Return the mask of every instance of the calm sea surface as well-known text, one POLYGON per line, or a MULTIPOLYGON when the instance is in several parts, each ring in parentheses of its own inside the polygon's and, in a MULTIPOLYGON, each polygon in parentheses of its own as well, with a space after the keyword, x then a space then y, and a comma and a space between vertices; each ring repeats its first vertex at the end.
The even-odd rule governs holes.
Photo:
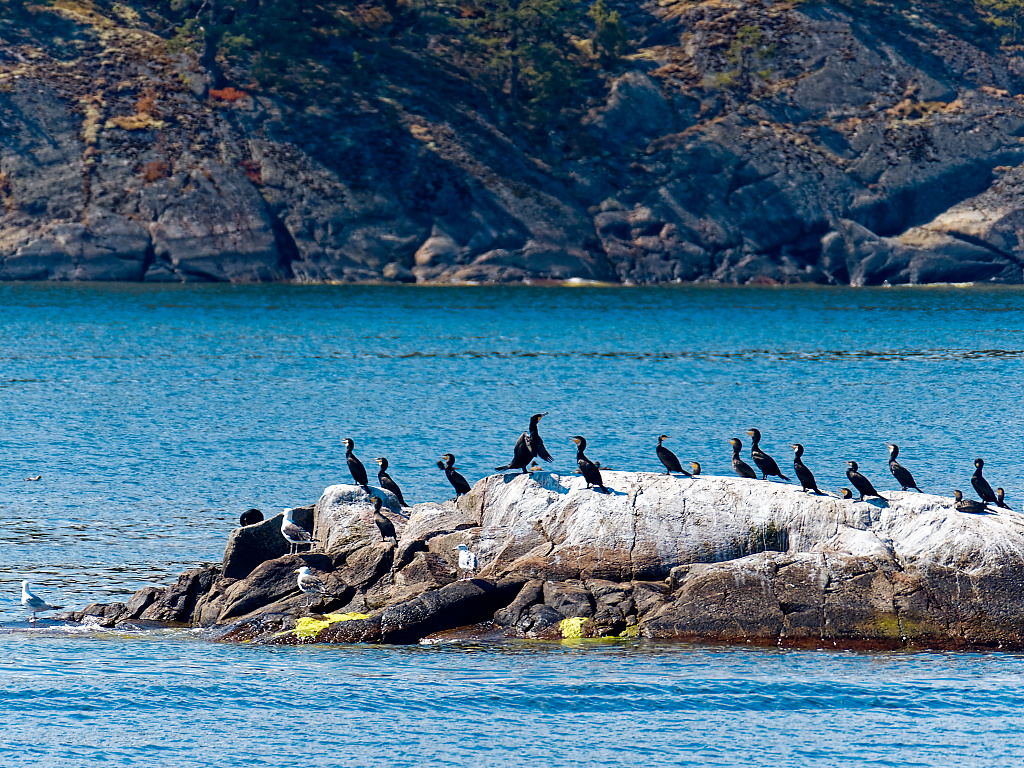
POLYGON ((699 460, 708 474, 730 474, 728 439, 756 426, 784 470, 797 440, 823 488, 846 486, 845 461, 853 458, 880 490, 893 489, 884 442, 895 441, 922 489, 947 495, 960 487, 969 497, 973 458, 983 456, 992 486, 1002 485, 1013 508, 1024 509, 1024 290, 1012 288, 822 289, 679 287, 653 289, 264 286, 0 285, 0 728, 0 764, 7 765, 464 765, 1010 765, 1024 758, 1020 719, 1024 658, 1007 654, 861 654, 734 649, 643 643, 440 645, 417 647, 248 648, 210 644, 193 632, 79 633, 45 622, 30 631, 18 601, 23 577, 51 600, 73 607, 125 597, 143 585, 168 583, 183 569, 220 560, 227 534, 250 505, 268 512, 315 501, 325 486, 348 479, 341 439, 351 436, 365 465, 383 454, 410 502, 448 498, 451 493, 434 461, 448 451, 471 482, 511 459, 511 447, 533 412, 549 411, 540 429, 561 470, 574 468, 574 433, 588 437, 588 456, 614 469, 659 470, 653 446, 661 432, 682 460, 699 460))

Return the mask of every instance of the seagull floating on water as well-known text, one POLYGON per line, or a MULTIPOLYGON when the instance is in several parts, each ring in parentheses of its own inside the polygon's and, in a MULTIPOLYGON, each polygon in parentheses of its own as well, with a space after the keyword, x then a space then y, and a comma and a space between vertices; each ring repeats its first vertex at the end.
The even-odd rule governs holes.
POLYGON ((23 480, 28 481, 40 481, 42 478, 42 474, 30 477, 27 477, 23 480))
POLYGON ((303 566, 295 570, 298 574, 297 579, 297 584, 300 591, 307 596, 306 608, 310 607, 314 598, 328 596, 325 585, 320 579, 310 574, 308 566, 303 566))
POLYGON ((310 544, 312 550, 312 545, 320 543, 308 532, 293 521, 294 508, 287 508, 284 512, 281 528, 282 535, 290 545, 290 550, 289 554, 296 554, 299 547, 304 544, 310 544))
POLYGON ((21 601, 24 607, 31 612, 31 621, 34 626, 36 619, 36 614, 41 612, 60 609, 64 606, 49 604, 45 601, 32 593, 29 588, 29 582, 26 580, 22 580, 22 596, 21 601))
POLYGON ((461 543, 458 548, 459 550, 459 570, 468 572, 468 575, 463 578, 468 580, 477 566, 477 559, 475 554, 469 550, 467 545, 461 543))

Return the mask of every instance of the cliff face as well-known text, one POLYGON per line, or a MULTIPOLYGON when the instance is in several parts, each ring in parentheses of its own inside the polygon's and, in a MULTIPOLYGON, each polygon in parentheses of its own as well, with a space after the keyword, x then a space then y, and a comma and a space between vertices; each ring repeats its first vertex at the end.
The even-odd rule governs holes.
POLYGON ((674 281, 877 283, 969 281, 1021 282, 1024 259, 1024 114, 1021 57, 980 43, 959 21, 929 7, 879 12, 863 6, 661 1, 623 9, 636 45, 614 70, 578 128, 586 139, 561 152, 556 136, 540 144, 510 128, 472 81, 429 51, 395 46, 381 58, 376 80, 341 97, 301 103, 255 87, 213 91, 196 55, 176 53, 125 5, 108 12, 87 3, 63 2, 0 21, 0 280, 274 281, 283 280, 510 281, 577 278, 640 283, 674 281), (730 54, 741 29, 757 29, 750 68, 730 54))

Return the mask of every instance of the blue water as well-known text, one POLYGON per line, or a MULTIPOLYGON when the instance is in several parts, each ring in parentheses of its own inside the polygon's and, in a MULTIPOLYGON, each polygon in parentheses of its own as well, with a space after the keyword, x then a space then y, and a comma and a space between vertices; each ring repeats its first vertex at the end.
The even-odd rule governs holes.
POLYGON ((131 636, 70 633, 52 625, 30 632, 18 603, 20 579, 29 578, 44 596, 72 607, 124 597, 144 585, 170 582, 182 569, 220 560, 227 534, 244 508, 276 509, 314 501, 326 485, 348 479, 341 439, 351 435, 365 464, 384 454, 410 501, 447 499, 451 492, 433 462, 450 450, 471 482, 511 458, 511 447, 534 411, 549 411, 540 428, 559 469, 572 470, 574 433, 588 437, 588 455, 612 468, 659 470, 653 446, 663 431, 681 460, 699 460, 708 474, 730 474, 728 440, 755 426, 784 469, 798 440, 822 488, 845 486, 845 461, 853 458, 880 489, 893 489, 884 442, 895 441, 922 488, 942 494, 969 489, 974 457, 985 457, 987 477, 1022 509, 1024 291, 1015 288, 787 289, 692 286, 649 289, 66 285, 0 285, 0 556, 0 697, 0 764, 244 765, 302 761, 318 765, 402 763, 493 765, 541 763, 744 765, 782 764, 1001 765, 1022 754, 1016 719, 1024 662, 1015 655, 850 654, 658 645, 529 645, 275 649, 222 646, 182 632, 131 636))

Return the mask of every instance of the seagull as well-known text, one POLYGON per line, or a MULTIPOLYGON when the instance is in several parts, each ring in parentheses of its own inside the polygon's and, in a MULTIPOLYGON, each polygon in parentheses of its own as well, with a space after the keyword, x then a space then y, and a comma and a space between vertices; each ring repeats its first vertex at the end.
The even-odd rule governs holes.
POLYGON ((32 613, 31 621, 34 626, 36 619, 36 614, 43 611, 56 610, 63 608, 63 606, 49 604, 31 592, 29 588, 29 582, 26 580, 22 580, 22 596, 21 601, 24 607, 32 613))
POLYGON ((329 595, 323 582, 310 574, 308 566, 303 566, 295 570, 298 574, 297 580, 297 584, 300 591, 307 596, 306 608, 310 607, 313 599, 329 595))
POLYGON ((41 474, 40 475, 32 476, 24 478, 25 481, 39 481, 43 478, 41 474))
MULTIPOLYGON (((477 559, 475 554, 469 550, 467 545, 461 543, 458 548, 459 552, 459 561, 458 563, 460 572, 465 570, 471 575, 477 566, 477 559)), ((466 580, 471 576, 465 576, 466 580)))
POLYGON ((284 511, 284 518, 281 525, 281 530, 282 536, 290 543, 290 550, 289 554, 296 554, 300 545, 309 544, 312 551, 312 545, 320 543, 315 540, 310 533, 295 523, 293 519, 294 510, 290 507, 284 511))

